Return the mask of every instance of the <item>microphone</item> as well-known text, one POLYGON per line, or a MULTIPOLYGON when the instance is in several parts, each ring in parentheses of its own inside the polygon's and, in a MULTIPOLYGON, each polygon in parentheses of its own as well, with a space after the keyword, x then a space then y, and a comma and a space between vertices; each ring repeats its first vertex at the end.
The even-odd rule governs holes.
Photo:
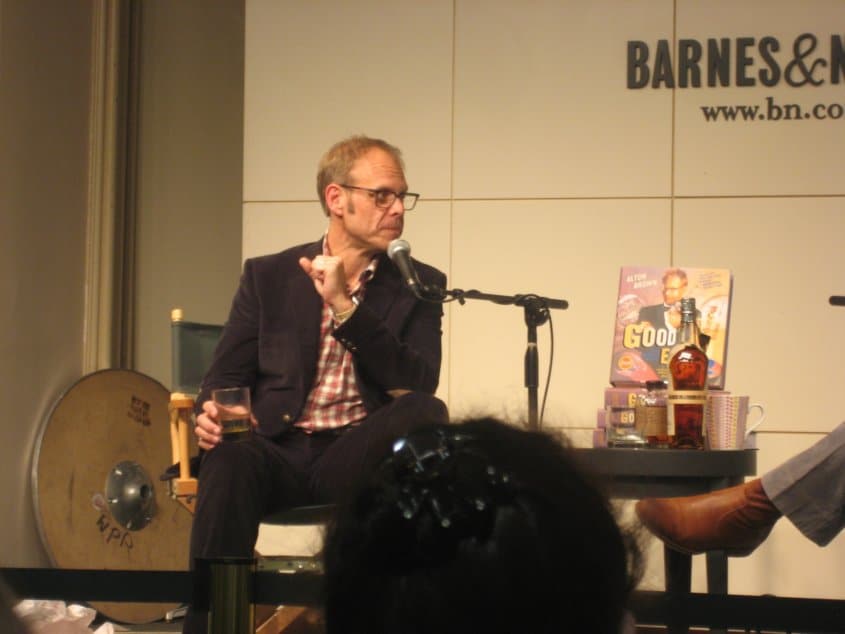
POLYGON ((829 299, 830 304, 834 306, 845 306, 845 296, 831 296, 829 299))
POLYGON ((387 250, 387 255, 399 269, 401 275, 406 283, 417 298, 423 299, 422 286, 414 267, 410 257, 411 247, 407 241, 400 239, 394 239, 389 244, 387 250))

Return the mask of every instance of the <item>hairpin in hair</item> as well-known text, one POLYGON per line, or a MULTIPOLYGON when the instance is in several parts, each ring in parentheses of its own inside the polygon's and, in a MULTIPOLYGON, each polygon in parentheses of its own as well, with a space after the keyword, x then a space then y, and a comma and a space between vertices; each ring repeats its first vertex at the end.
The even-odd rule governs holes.
POLYGON ((472 436, 458 432, 451 433, 441 427, 413 434, 394 443, 392 465, 398 488, 397 507, 405 520, 416 521, 429 515, 440 529, 447 530, 455 541, 469 536, 486 538, 490 533, 497 503, 509 496, 510 476, 499 470, 478 446, 472 436))

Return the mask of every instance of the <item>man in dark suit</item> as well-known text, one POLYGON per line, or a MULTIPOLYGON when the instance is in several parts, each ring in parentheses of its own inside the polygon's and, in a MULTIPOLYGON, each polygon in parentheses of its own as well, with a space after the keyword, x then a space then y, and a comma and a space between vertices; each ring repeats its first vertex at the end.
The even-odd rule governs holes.
MULTIPOLYGON (((663 302, 653 305, 645 306, 640 309, 637 321, 641 323, 646 322, 656 331, 665 331, 652 338, 656 342, 661 341, 665 342, 674 341, 675 333, 680 324, 680 300, 686 295, 688 280, 686 272, 678 268, 670 268, 665 271, 662 278, 662 290, 663 302)), ((640 351, 641 356, 652 368, 665 367, 661 360, 664 350, 672 346, 656 343, 649 346, 643 346, 640 351)))
MULTIPOLYGON (((396 266, 384 255, 389 243, 402 234, 405 211, 412 209, 418 196, 408 192, 400 150, 379 139, 353 137, 335 144, 320 161, 317 179, 318 194, 329 225, 323 239, 272 255, 247 260, 217 352, 199 394, 195 432, 203 455, 191 545, 191 557, 252 557, 260 520, 272 510, 307 503, 339 501, 349 486, 388 455, 394 441, 424 422, 447 422, 446 406, 435 397, 441 361, 441 304, 418 299, 407 287, 396 266), (209 398, 213 388, 250 386, 255 429, 247 441, 223 441, 216 407, 209 398)), ((432 267, 415 262, 422 285, 445 287, 445 275, 432 267)), ((189 610, 183 632, 205 632, 204 615, 189 610)))
POLYGON ((680 316, 679 303, 686 293, 688 285, 688 279, 685 271, 678 268, 674 268, 665 270, 662 280, 662 287, 663 303, 643 307, 639 313, 638 322, 648 322, 656 329, 662 329, 666 328, 674 330, 680 326, 680 316))

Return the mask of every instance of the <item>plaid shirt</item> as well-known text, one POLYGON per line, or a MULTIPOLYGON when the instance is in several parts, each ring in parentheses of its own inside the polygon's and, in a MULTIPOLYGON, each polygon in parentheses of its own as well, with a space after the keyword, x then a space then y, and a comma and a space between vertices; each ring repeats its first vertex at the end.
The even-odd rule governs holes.
MULTIPOLYGON (((320 348, 314 384, 308 396, 301 417, 294 425, 309 433, 322 430, 335 429, 356 423, 367 415, 355 378, 352 354, 332 334, 334 327, 331 313, 328 304, 323 303, 320 333, 320 348)), ((361 300, 367 282, 374 276, 377 260, 373 259, 360 277, 358 287, 351 294, 361 300)), ((324 254, 328 249, 324 239, 324 254)))

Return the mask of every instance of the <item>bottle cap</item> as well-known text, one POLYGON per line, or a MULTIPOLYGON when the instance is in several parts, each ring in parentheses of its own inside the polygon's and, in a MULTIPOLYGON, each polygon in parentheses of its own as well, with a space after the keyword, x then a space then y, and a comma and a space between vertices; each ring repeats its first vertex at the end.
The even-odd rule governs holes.
POLYGON ((696 305, 694 297, 683 297, 681 300, 681 312, 690 312, 694 314, 696 310, 696 305))

